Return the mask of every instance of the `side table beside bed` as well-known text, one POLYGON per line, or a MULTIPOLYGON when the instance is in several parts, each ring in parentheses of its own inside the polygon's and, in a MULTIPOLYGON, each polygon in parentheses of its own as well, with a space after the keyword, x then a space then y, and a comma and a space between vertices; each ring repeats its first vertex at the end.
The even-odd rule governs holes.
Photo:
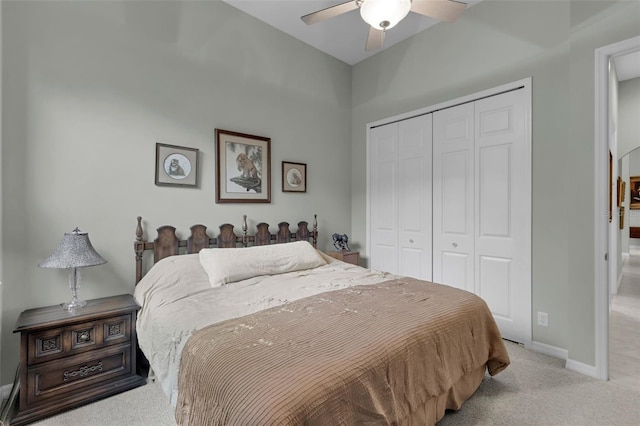
POLYGON ((19 315, 14 332, 21 334, 20 376, 20 392, 18 409, 11 421, 12 426, 29 423, 136 387, 146 383, 146 379, 136 374, 136 317, 139 307, 132 295, 126 294, 87 301, 86 307, 73 311, 66 311, 61 305, 25 310, 19 315))

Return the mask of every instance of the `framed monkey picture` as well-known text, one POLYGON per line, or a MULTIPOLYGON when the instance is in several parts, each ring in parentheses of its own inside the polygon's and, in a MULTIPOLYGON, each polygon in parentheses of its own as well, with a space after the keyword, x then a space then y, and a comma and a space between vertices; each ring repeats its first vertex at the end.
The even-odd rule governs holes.
POLYGON ((271 195, 270 138, 223 130, 216 128, 216 156, 217 160, 216 185, 216 203, 271 203, 271 195))

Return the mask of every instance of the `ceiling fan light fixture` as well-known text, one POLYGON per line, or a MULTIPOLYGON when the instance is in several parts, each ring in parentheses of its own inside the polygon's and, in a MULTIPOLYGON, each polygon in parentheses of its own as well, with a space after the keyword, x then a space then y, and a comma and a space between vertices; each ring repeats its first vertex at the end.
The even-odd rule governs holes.
POLYGON ((361 18, 372 27, 379 30, 387 30, 393 27, 405 17, 409 12, 411 8, 411 0, 363 0, 360 9, 361 18))

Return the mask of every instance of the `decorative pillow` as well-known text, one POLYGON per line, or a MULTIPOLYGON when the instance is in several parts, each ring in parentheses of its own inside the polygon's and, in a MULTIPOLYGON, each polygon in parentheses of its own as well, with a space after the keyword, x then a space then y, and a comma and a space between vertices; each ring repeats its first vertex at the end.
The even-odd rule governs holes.
POLYGON ((313 268, 326 265, 325 261, 308 241, 298 241, 289 243, 241 248, 220 248, 204 249, 199 252, 200 262, 209 277, 209 281, 212 287, 216 287, 229 283, 239 281, 257 276, 279 274, 313 268))

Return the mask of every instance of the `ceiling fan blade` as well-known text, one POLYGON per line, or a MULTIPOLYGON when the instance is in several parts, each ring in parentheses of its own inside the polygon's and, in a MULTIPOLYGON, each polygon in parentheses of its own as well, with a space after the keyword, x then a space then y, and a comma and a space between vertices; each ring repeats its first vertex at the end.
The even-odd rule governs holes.
POLYGON ((367 51, 376 50, 382 48, 385 36, 385 31, 377 29, 373 27, 370 27, 365 49, 367 51))
POLYGON ((302 16, 301 18, 306 24, 311 25, 325 20, 348 12, 359 8, 355 0, 350 1, 333 6, 302 16))
POLYGON ((452 0, 412 0, 411 11, 426 16, 450 23, 455 21, 458 17, 466 8, 468 4, 452 0))

